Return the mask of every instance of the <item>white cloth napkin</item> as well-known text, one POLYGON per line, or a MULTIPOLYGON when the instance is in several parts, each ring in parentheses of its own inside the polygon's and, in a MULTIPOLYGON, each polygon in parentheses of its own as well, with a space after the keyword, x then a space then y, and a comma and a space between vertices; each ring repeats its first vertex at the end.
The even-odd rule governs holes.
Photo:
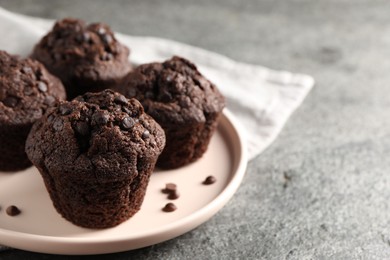
MULTIPOLYGON (((313 78, 307 75, 290 73, 285 71, 276 71, 264 67, 237 62, 221 55, 195 47, 169 40, 151 37, 141 37, 125 35, 117 33, 117 38, 131 49, 131 61, 136 64, 140 64, 155 61, 162 61, 175 55, 182 56, 194 62, 205 76, 215 83, 227 99, 227 107, 234 114, 244 130, 244 135, 247 143, 249 158, 253 158, 262 152, 277 136, 291 114, 301 103, 314 84, 313 78)), ((33 47, 39 40, 53 26, 53 21, 16 14, 0 8, 0 49, 23 56, 29 55, 33 47)))

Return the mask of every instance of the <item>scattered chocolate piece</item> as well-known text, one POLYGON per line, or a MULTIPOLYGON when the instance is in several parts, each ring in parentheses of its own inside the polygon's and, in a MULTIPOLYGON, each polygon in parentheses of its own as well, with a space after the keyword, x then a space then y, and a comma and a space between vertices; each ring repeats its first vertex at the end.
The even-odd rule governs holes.
POLYGON ((179 195, 178 191, 172 191, 174 192, 170 192, 168 196, 168 199, 171 200, 175 200, 179 198, 180 197, 180 193, 179 195))
POLYGON ((171 203, 167 203, 163 209, 161 209, 165 212, 172 212, 176 210, 177 208, 175 204, 171 203))
POLYGON ((169 194, 177 191, 177 185, 173 183, 167 183, 165 189, 162 190, 163 193, 169 194))
POLYGON ((210 185, 216 182, 216 178, 213 176, 208 176, 203 182, 204 185, 210 185))
POLYGON ((38 89, 42 92, 46 92, 47 90, 47 84, 41 81, 39 81, 38 84, 38 89))
POLYGON ((6 210, 6 213, 10 216, 16 216, 20 214, 21 212, 19 208, 13 205, 9 206, 6 210))

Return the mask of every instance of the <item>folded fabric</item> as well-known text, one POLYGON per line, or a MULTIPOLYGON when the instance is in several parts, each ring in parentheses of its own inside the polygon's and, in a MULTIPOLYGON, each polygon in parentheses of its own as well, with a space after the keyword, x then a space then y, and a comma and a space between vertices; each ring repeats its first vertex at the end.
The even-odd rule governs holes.
MULTIPOLYGON (((260 66, 237 62, 221 55, 195 47, 169 40, 151 37, 143 37, 131 36, 117 33, 117 38, 131 49, 131 55, 130 59, 134 64, 139 64, 156 61, 162 61, 176 55, 182 56, 194 62, 205 76, 215 83, 227 99, 227 108, 234 114, 244 130, 244 135, 247 143, 249 158, 253 158, 259 154, 274 141, 291 114, 301 103, 314 84, 313 78, 307 75, 299 74, 283 71, 276 71, 260 66)), ((2 36, 0 40, 0 49, 23 56, 29 55, 33 47, 39 40, 53 26, 53 21, 44 19, 30 17, 12 13, 0 8, 0 31, 2 36)), ((5 248, 0 246, 0 250, 5 248)))

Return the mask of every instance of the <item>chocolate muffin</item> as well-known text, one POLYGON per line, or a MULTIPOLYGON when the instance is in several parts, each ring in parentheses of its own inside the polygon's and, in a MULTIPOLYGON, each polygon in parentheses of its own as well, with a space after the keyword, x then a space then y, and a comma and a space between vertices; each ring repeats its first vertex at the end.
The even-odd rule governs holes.
POLYGON ((60 80, 50 74, 39 62, 29 59, 20 59, 0 50, 0 152, 0 171, 16 171, 24 169, 32 165, 25 153, 25 142, 28 134, 34 122, 41 118, 44 112, 58 99, 66 99, 65 90, 60 80))
POLYGON ((29 158, 38 169, 41 174, 54 205, 58 212, 66 219, 79 226, 90 228, 105 228, 117 225, 131 217, 140 209, 146 190, 150 175, 154 169, 157 158, 165 144, 165 136, 163 130, 150 116, 145 113, 141 104, 135 99, 128 100, 122 95, 109 90, 98 93, 87 93, 76 98, 72 102, 64 101, 49 110, 40 121, 33 126, 26 143, 26 150, 29 158))
POLYGON ((141 102, 144 107, 146 113, 150 115, 161 125, 165 132, 166 136, 166 147, 158 159, 157 166, 162 168, 171 169, 180 167, 195 161, 203 155, 207 148, 211 137, 216 128, 218 118, 225 105, 225 100, 214 84, 201 75, 194 64, 183 58, 176 56, 162 63, 155 63, 145 64, 138 67, 125 78, 124 83, 117 87, 117 90, 129 98, 135 97, 141 102))
POLYGON ((98 92, 104 89, 114 86, 132 69, 128 59, 129 53, 129 49, 117 41, 112 31, 107 25, 99 23, 95 23, 87 25, 84 21, 75 19, 65 19, 57 21, 52 30, 45 36, 41 40, 35 47, 31 56, 44 64, 50 72, 59 77, 65 85, 69 101, 76 96, 88 92, 98 92))

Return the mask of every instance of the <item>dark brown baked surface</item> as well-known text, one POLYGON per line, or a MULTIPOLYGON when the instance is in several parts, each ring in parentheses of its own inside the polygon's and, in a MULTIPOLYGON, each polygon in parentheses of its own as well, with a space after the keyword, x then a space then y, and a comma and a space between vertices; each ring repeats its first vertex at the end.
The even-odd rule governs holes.
POLYGON ((128 100, 122 95, 109 90, 98 93, 87 93, 70 102, 64 101, 49 110, 40 121, 33 126, 26 143, 26 150, 29 158, 41 173, 54 205, 57 210, 63 217, 77 225, 90 228, 103 228, 115 226, 126 220, 139 210, 143 200, 150 175, 154 168, 157 158, 163 149, 165 142, 164 132, 161 128, 150 116, 145 113, 141 104, 135 99, 128 100))
POLYGON ((87 24, 81 20, 68 18, 56 22, 52 30, 45 36, 41 40, 35 47, 31 56, 44 64, 50 72, 59 77, 63 82, 66 88, 69 100, 78 95, 88 92, 97 92, 110 87, 114 86, 132 69, 128 59, 129 53, 129 49, 118 42, 110 28, 106 24, 97 23, 87 24))
POLYGON ((64 88, 60 80, 50 74, 39 62, 29 59, 20 59, 0 50, 0 171, 15 171, 24 169, 31 165, 24 151, 25 143, 28 134, 34 122, 41 118, 44 112, 59 99, 65 99, 66 97, 64 88))
POLYGON ((176 168, 185 165, 194 161, 201 157, 207 149, 208 144, 212 135, 216 128, 218 117, 225 105, 225 100, 215 85, 205 78, 197 69, 193 63, 183 58, 176 56, 162 63, 153 63, 141 65, 127 75, 123 83, 116 89, 129 98, 134 97, 138 99, 144 107, 146 112, 152 116, 163 128, 166 134, 167 142, 166 146, 158 161, 157 166, 163 168, 176 168))

